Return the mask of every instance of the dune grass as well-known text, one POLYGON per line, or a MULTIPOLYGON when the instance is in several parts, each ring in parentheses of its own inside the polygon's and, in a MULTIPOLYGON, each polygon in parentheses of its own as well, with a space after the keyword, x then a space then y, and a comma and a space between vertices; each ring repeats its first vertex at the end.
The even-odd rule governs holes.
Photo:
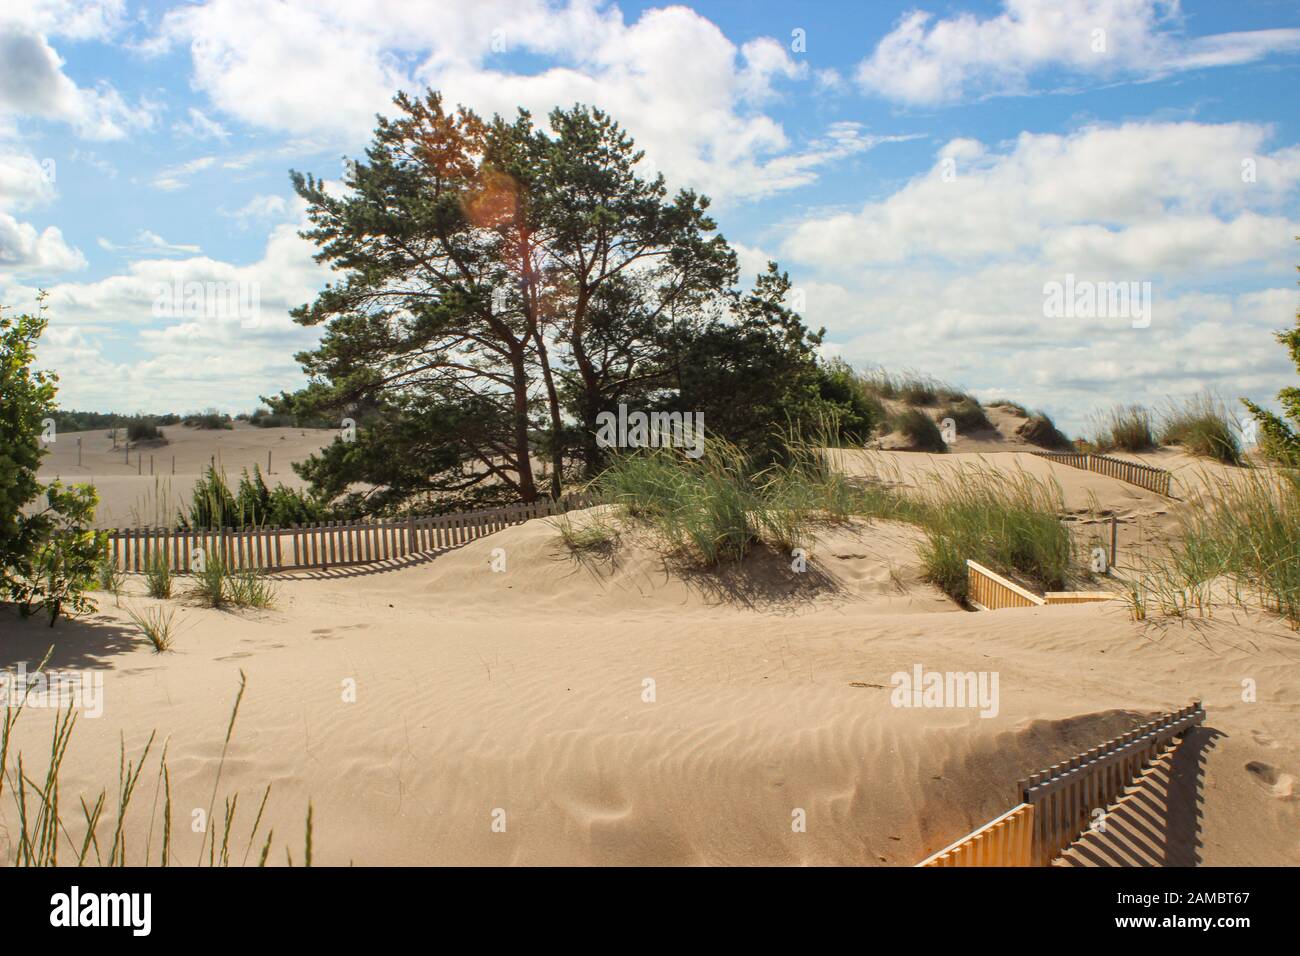
POLYGON ((274 607, 279 592, 274 584, 265 574, 253 569, 238 569, 228 575, 226 588, 228 602, 236 607, 264 609, 274 607))
POLYGON ((227 584, 228 576, 224 558, 219 551, 205 550, 202 567, 194 571, 191 595, 197 598, 204 604, 212 608, 221 608, 227 603, 228 593, 227 584))
POLYGON ((150 597, 161 599, 171 598, 173 577, 168 556, 164 551, 156 550, 150 556, 145 568, 145 579, 147 591, 150 597))
MULTIPOLYGON (((107 785, 91 803, 82 795, 78 801, 82 819, 69 818, 60 778, 77 719, 75 709, 56 714, 44 772, 28 765, 21 751, 11 754, 12 735, 27 704, 26 699, 5 709, 0 729, 0 800, 7 790, 16 810, 15 865, 29 867, 50 867, 67 864, 109 866, 145 865, 166 867, 174 863, 173 794, 165 744, 159 756, 144 848, 129 846, 126 822, 132 808, 140 803, 135 796, 156 740, 156 731, 151 734, 137 757, 128 757, 124 740, 120 744, 119 775, 112 804, 107 785), (154 831, 161 821, 161 841, 156 856, 153 849, 154 831)), ((223 825, 215 826, 216 797, 230 741, 247 681, 241 670, 239 690, 231 712, 198 852, 197 865, 216 866, 231 865, 239 792, 224 796, 223 825)), ((266 786, 241 861, 246 864, 258 838, 271 787, 266 786)), ((305 863, 311 866, 313 813, 309 802, 306 821, 305 863)), ((262 843, 257 865, 266 865, 275 835, 271 829, 262 843)), ((43 672, 53 651, 52 647, 32 674, 43 672)))
POLYGON ((96 584, 99 590, 111 593, 116 597, 120 596, 125 580, 125 574, 117 566, 115 562, 109 554, 105 553, 101 558, 96 568, 96 584))
POLYGON ((1045 590, 1064 589, 1075 559, 1074 540, 1060 516, 1064 509, 1060 486, 1020 471, 1010 475, 988 468, 969 465, 945 469, 913 493, 879 475, 866 480, 851 479, 835 468, 819 438, 786 435, 786 456, 777 464, 755 473, 741 454, 723 442, 696 462, 670 449, 649 450, 618 457, 593 485, 600 500, 624 507, 629 517, 652 526, 675 548, 693 553, 704 566, 741 558, 759 542, 785 551, 808 545, 817 525, 855 518, 884 518, 917 524, 926 536, 920 555, 929 579, 959 602, 967 598, 966 560, 972 559, 1045 590))
POLYGON ((1140 405, 1117 405, 1095 417, 1096 429, 1092 444, 1102 453, 1117 450, 1133 453, 1149 451, 1156 447, 1155 427, 1154 418, 1150 410, 1140 405))
POLYGON ((571 514, 565 513, 550 519, 550 523, 557 529, 564 544, 573 552, 601 551, 610 548, 618 538, 618 531, 613 522, 606 514, 587 514, 579 521, 575 521, 571 514))
POLYGON ((1191 454, 1216 460, 1229 465, 1242 465, 1243 455, 1237 426, 1224 403, 1210 394, 1202 393, 1178 403, 1171 402, 1165 414, 1160 436, 1161 444, 1178 444, 1191 454))
POLYGON ((931 407, 943 402, 975 401, 972 397, 963 391, 931 376, 910 370, 894 373, 879 367, 859 373, 858 378, 864 391, 879 398, 897 401, 916 407, 931 407))
POLYGON ((941 408, 938 415, 940 421, 950 417, 953 421, 959 434, 964 434, 993 429, 992 424, 980 403, 972 398, 967 397, 956 401, 950 402, 941 408))
POLYGON ((750 459, 739 448, 719 438, 707 438, 702 456, 693 460, 681 449, 667 447, 641 450, 616 456, 592 485, 599 501, 625 507, 629 515, 652 526, 675 550, 693 553, 704 565, 716 565, 728 560, 740 561, 759 540, 759 524, 755 517, 763 508, 750 459))
POLYGON ((273 608, 279 592, 273 582, 263 573, 254 569, 229 569, 220 551, 205 550, 203 568, 195 570, 190 595, 208 607, 219 609, 228 606, 240 608, 273 608))
POLYGON ((936 454, 947 453, 947 445, 937 424, 928 414, 917 408, 909 408, 890 417, 889 428, 907 438, 912 449, 936 454))
POLYGON ((1293 628, 1300 628, 1300 478, 1254 468, 1226 477, 1203 474, 1204 489, 1195 491, 1177 513, 1179 527, 1168 548, 1155 555, 1147 555, 1125 575, 1127 595, 1134 618, 1145 619, 1153 610, 1168 616, 1212 616, 1216 604, 1257 605, 1282 616, 1293 628))
POLYGON ((1028 421, 1018 429, 1017 434, 1030 443, 1048 450, 1072 450, 1075 446, 1066 435, 1058 429, 1050 417, 1045 412, 1039 411, 1028 417, 1028 421))
POLYGON ((131 619, 150 643, 156 653, 171 651, 174 642, 173 627, 175 610, 156 606, 141 613, 129 607, 127 613, 131 619))
POLYGON ((959 602, 967 599, 967 559, 972 559, 1001 573, 1018 575, 1041 590, 1063 590, 1075 555, 1071 532, 1059 517, 1064 507, 1060 487, 1053 481, 1044 481, 1022 471, 1009 474, 978 466, 962 466, 932 477, 920 495, 917 519, 927 537, 920 554, 928 579, 959 602))

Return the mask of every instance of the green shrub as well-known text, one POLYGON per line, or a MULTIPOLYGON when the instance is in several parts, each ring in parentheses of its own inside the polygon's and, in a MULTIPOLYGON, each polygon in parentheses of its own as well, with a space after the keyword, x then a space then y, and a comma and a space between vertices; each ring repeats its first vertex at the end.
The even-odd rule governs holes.
POLYGON ((91 530, 98 499, 93 488, 82 484, 65 488, 59 481, 43 486, 36 477, 39 465, 47 450, 41 439, 44 419, 53 417, 57 378, 52 372, 33 371, 35 345, 47 324, 41 295, 39 314, 0 318, 0 601, 14 601, 24 616, 41 610, 48 614, 51 626, 66 609, 80 614, 95 607, 85 593, 93 586, 107 540, 106 533, 91 530), (45 507, 34 507, 43 495, 45 507))
POLYGON ((200 414, 192 414, 185 417, 182 422, 184 426, 204 430, 229 430, 233 428, 233 424, 229 415, 221 413, 212 408, 200 414))
POLYGON ((127 440, 131 442, 152 441, 159 441, 164 439, 164 435, 158 426, 151 420, 144 418, 134 418, 127 423, 127 440))

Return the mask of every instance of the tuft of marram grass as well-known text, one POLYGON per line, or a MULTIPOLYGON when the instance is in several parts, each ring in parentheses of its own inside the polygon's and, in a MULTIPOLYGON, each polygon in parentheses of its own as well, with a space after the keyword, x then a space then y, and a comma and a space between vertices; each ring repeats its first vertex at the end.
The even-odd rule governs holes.
POLYGON ((193 586, 190 593, 209 607, 220 608, 227 603, 227 571, 224 558, 219 551, 205 550, 202 568, 195 570, 193 586))
POLYGON ((1154 419, 1150 410, 1140 405, 1118 405, 1096 417, 1097 427, 1093 443, 1100 452, 1119 450, 1133 453, 1153 450, 1156 446, 1154 419))
POLYGON ((604 514, 586 514, 581 521, 575 521, 569 512, 550 519, 552 526, 556 528, 564 544, 574 552, 598 551, 612 547, 618 536, 618 532, 610 518, 604 514))
MULTIPOLYGON (((128 757, 124 741, 120 745, 115 820, 107 821, 108 787, 102 788, 92 802, 80 797, 81 821, 64 816, 66 804, 60 803, 62 768, 76 723, 76 711, 70 710, 56 717, 44 773, 28 766, 21 752, 11 755, 11 737, 26 705, 25 700, 5 709, 0 724, 0 797, 15 805, 17 820, 10 833, 14 836, 15 861, 18 866, 50 867, 64 864, 112 866, 151 865, 151 843, 159 791, 163 792, 163 843, 156 865, 169 866, 172 860, 172 791, 165 744, 158 762, 154 807, 149 812, 149 837, 142 851, 133 854, 127 838, 126 821, 131 814, 138 785, 156 739, 156 732, 150 735, 138 757, 128 757), (71 856, 60 857, 60 846, 65 846, 71 856), (111 835, 100 832, 107 823, 112 827, 111 835)), ((225 845, 219 859, 210 849, 208 863, 229 865, 229 836, 234 820, 239 795, 225 797, 228 813, 222 839, 225 845)), ((305 857, 310 864, 312 856, 313 809, 308 802, 305 857)), ((270 788, 266 789, 247 845, 250 851, 256 840, 270 788)), ((241 683, 222 752, 222 765, 245 684, 241 671, 241 683)), ((203 850, 210 840, 215 848, 215 827, 211 827, 200 846, 199 863, 203 863, 203 850)), ((273 830, 262 847, 259 865, 264 865, 273 840, 273 830)), ((52 646, 33 673, 42 673, 53 652, 52 646)), ((219 764, 213 802, 222 769, 219 764)))
POLYGON ((1075 446, 1066 435, 1058 429, 1050 417, 1045 412, 1037 411, 1018 429, 1017 434, 1030 443, 1049 450, 1069 450, 1075 446))
POLYGON ((939 421, 949 418, 953 420, 959 434, 965 434, 992 429, 992 424, 980 403, 972 398, 963 398, 956 401, 950 402, 941 408, 938 414, 939 421))
POLYGON ((1210 617, 1216 604, 1256 605, 1283 616, 1294 628, 1300 628, 1300 480, 1264 469, 1250 469, 1226 477, 1207 474, 1202 476, 1203 489, 1194 492, 1176 513, 1179 527, 1167 550, 1146 558, 1125 577, 1132 609, 1136 618, 1143 620, 1152 606, 1164 615, 1183 616, 1192 613, 1210 617))
POLYGON ((228 576, 226 587, 229 603, 239 608, 257 608, 261 609, 273 607, 278 595, 277 587, 265 574, 253 569, 238 569, 228 576))
POLYGON ((958 601, 967 600, 967 559, 972 559, 1001 573, 1018 575, 1042 590, 1063 590, 1071 567, 1075 547, 1069 529, 1059 518, 1063 508, 1061 489, 1054 481, 1044 481, 1022 471, 1008 475, 984 467, 962 466, 932 477, 920 496, 918 519, 926 537, 920 554, 928 579, 958 601))
POLYGON ((115 597, 120 595, 125 581, 125 574, 117 567, 116 563, 109 554, 104 554, 96 567, 96 583, 99 590, 112 593, 115 597))
POLYGON ((128 608, 127 612, 130 618, 150 643, 157 654, 172 650, 174 639, 173 629, 175 609, 166 609, 160 606, 156 606, 141 613, 132 608, 128 608))
POLYGON ((909 408, 892 416, 889 423, 892 430, 905 436, 914 450, 939 454, 948 452, 947 445, 937 424, 929 415, 917 408, 909 408))
POLYGON ((1207 393, 1202 393, 1184 400, 1182 404, 1171 403, 1165 414, 1160 436, 1161 444, 1178 444, 1194 455, 1213 459, 1231 465, 1240 465, 1243 461, 1241 443, 1238 436, 1238 426, 1222 401, 1207 393))
POLYGON ((167 554, 161 550, 156 550, 151 555, 145 567, 145 577, 147 593, 153 598, 164 599, 171 597, 173 578, 167 554))

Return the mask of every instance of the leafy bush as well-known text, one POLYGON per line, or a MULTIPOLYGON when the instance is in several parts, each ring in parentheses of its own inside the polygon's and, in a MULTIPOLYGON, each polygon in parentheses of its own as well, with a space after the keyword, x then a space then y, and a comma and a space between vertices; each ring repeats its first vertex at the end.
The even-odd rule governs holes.
POLYGON ((161 430, 152 420, 145 418, 134 418, 127 422, 127 438, 129 442, 152 441, 164 440, 164 436, 161 430))
POLYGON ((254 426, 266 428, 293 427, 299 424, 294 415, 286 413, 277 413, 263 407, 259 407, 251 415, 247 416, 247 421, 254 426))
MULTIPOLYGON (((861 445, 872 439, 886 418, 885 410, 879 399, 866 387, 858 374, 843 361, 834 361, 819 368, 819 396, 829 412, 835 415, 835 426, 826 436, 830 447, 846 444, 861 445)), ((827 418, 823 415, 817 425, 821 425, 827 418)), ((809 415, 809 425, 814 424, 809 415)))
POLYGON ((40 439, 43 419, 53 415, 57 375, 32 370, 35 344, 47 325, 42 298, 39 314, 0 318, 0 457, 0 600, 15 601, 25 616, 41 609, 49 615, 51 626, 66 608, 78 613, 94 609, 85 592, 92 587, 107 538, 105 533, 91 530, 98 497, 91 486, 64 487, 59 481, 43 487, 37 479, 38 464, 47 451, 40 439), (44 494, 47 506, 32 514, 23 512, 44 494))
POLYGON ((229 415, 221 413, 214 409, 210 409, 200 414, 192 414, 185 417, 182 422, 183 426, 204 430, 229 430, 233 428, 233 424, 229 415))

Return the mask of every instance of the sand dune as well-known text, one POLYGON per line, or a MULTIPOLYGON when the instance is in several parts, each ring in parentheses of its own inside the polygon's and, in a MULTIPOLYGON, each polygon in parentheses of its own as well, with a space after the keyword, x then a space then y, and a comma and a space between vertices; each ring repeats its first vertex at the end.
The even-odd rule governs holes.
POLYGON ((174 519, 177 508, 188 502, 193 486, 211 464, 236 484, 242 471, 259 465, 268 484, 280 483, 299 489, 306 485, 292 470, 291 463, 303 460, 334 440, 338 433, 333 430, 289 428, 260 428, 237 421, 230 430, 204 430, 176 425, 162 428, 166 443, 139 443, 127 451, 121 443, 115 449, 107 430, 59 433, 41 464, 39 476, 43 482, 59 478, 68 483, 92 483, 99 492, 100 505, 96 515, 96 527, 107 528, 168 525, 174 519))
MULTIPOLYGON (((911 864, 1012 805, 1017 778, 1201 695, 1209 712, 1196 853, 1207 864, 1294 864, 1300 861, 1296 803, 1286 783, 1300 766, 1300 644, 1277 620, 1240 612, 1164 627, 1134 624, 1121 606, 1075 606, 977 614, 962 612, 919 580, 913 531, 885 523, 861 524, 829 534, 813 550, 814 575, 787 574, 784 556, 756 554, 748 574, 710 581, 673 572, 662 555, 629 533, 611 555, 573 558, 547 520, 535 520, 405 568, 286 578, 276 610, 235 613, 180 606, 176 651, 155 656, 127 624, 125 606, 150 607, 135 583, 119 609, 104 595, 98 616, 49 628, 3 613, 0 665, 37 660, 53 640, 55 666, 91 668, 105 676, 105 714, 79 722, 65 767, 63 798, 115 785, 119 733, 136 752, 154 728, 167 737, 181 861, 197 852, 189 812, 208 803, 229 709, 242 668, 249 684, 220 790, 241 792, 238 834, 246 832, 263 787, 273 784, 267 820, 300 859, 305 808, 313 801, 317 862, 372 864, 911 864), (998 672, 999 712, 893 707, 889 678, 918 664, 928 670, 998 672), (1258 703, 1241 701, 1246 678, 1258 682, 1258 703), (504 550, 506 571, 491 571, 494 547, 504 550), (806 833, 791 828, 802 810, 806 833), (356 702, 343 700, 355 680, 356 702)), ((28 710, 17 743, 42 769, 52 715, 28 710)), ((147 774, 129 834, 133 853, 145 848, 154 782, 147 774)), ((1110 507, 1154 508, 1154 502, 1106 486, 1110 507)), ((4 806, 0 858, 13 856, 12 806, 4 806)))

